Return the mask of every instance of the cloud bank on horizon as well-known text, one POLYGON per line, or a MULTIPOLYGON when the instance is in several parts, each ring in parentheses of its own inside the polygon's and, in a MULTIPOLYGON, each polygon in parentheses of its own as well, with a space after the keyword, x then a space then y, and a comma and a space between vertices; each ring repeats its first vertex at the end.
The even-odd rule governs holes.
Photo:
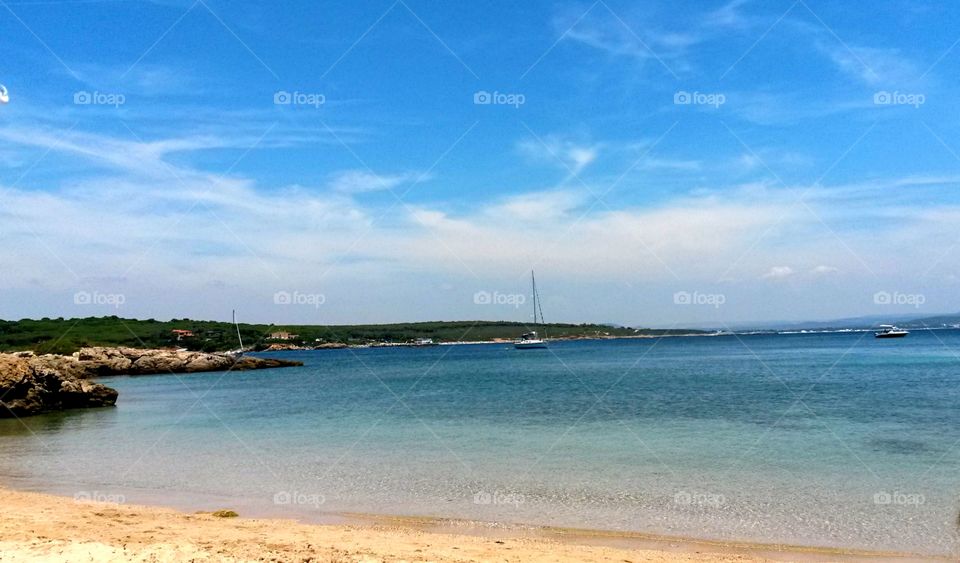
POLYGON ((335 323, 470 319, 527 320, 532 314, 523 303, 531 268, 538 272, 547 320, 671 326, 957 311, 960 264, 960 112, 956 112, 960 8, 932 2, 834 3, 816 1, 618 2, 498 2, 451 6, 408 0, 325 6, 299 0, 268 8, 258 2, 172 1, 61 3, 9 2, 0 20, 8 45, 1 77, 11 101, 0 107, 0 261, 0 318, 93 316, 226 318, 235 307, 248 322, 335 323))

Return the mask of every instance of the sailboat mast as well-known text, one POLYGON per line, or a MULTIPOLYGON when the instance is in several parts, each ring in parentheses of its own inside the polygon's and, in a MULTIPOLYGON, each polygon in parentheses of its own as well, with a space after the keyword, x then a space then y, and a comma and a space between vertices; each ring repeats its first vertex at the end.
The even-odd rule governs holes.
POLYGON ((240 352, 241 350, 242 352, 243 348, 242 338, 240 334, 240 330, 236 320, 235 310, 232 311, 233 320, 238 335, 238 339, 240 344, 240 352))
POLYGON ((532 269, 531 274, 532 287, 533 299, 533 309, 534 315, 533 324, 536 325, 537 323, 537 297, 536 284, 535 279, 534 272, 532 269))
POLYGON ((537 289, 535 279, 534 271, 531 271, 531 276, 533 295, 534 319, 534 324, 537 324, 537 318, 539 312, 539 320, 541 324, 545 324, 545 322, 542 311, 542 304, 537 289))

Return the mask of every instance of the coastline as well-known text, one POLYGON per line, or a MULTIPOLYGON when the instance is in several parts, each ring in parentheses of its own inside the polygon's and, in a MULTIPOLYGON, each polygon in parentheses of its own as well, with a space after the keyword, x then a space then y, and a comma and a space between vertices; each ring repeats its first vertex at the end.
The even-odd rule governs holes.
POLYGON ((210 513, 189 513, 168 508, 82 500, 43 493, 17 491, 0 487, 0 500, 6 509, 0 515, 0 552, 13 561, 37 561, 58 559, 112 561, 172 561, 189 559, 229 561, 251 560, 356 562, 393 561, 549 561, 556 562, 661 561, 677 563, 714 563, 780 561, 945 561, 949 559, 901 554, 702 540, 631 533, 547 527, 508 526, 459 520, 355 514, 340 515, 344 524, 306 524, 286 518, 219 518, 210 513))
MULTIPOLYGON (((359 349, 402 348, 425 348, 441 346, 478 345, 512 345, 516 339, 495 339, 491 340, 449 341, 440 341, 431 345, 427 345, 405 342, 373 344, 357 344, 329 343, 316 346, 305 346, 290 344, 273 344, 268 348, 254 352, 315 351, 326 350, 359 349)), ((603 341, 614 340, 636 340, 670 338, 707 337, 726 336, 735 333, 707 332, 701 333, 653 334, 595 336, 569 336, 549 338, 550 341, 557 342, 603 341)))

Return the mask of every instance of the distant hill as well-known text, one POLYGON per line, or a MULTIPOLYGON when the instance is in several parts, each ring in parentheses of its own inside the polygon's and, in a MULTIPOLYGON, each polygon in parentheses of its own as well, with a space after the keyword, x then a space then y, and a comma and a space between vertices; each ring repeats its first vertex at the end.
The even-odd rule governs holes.
POLYGON ((927 327, 930 328, 936 328, 949 327, 960 328, 960 313, 955 313, 919 318, 903 323, 904 327, 915 328, 927 327))
MULTIPOLYGON (((54 353, 69 354, 84 346, 125 346, 143 348, 181 347, 193 350, 216 351, 235 349, 239 344, 233 323, 184 319, 173 319, 168 321, 129 319, 112 316, 74 319, 26 319, 15 321, 0 321, 0 351, 34 350, 39 353, 54 353)), ((379 343, 407 343, 421 338, 432 339, 436 342, 479 341, 517 338, 532 328, 524 323, 495 321, 428 322, 362 325, 295 325, 243 324, 239 326, 245 345, 261 348, 278 343, 311 346, 326 344, 361 345, 379 343)), ((563 324, 555 323, 535 327, 539 332, 553 338, 582 338, 695 334, 703 331, 676 329, 670 330, 648 329, 592 324, 563 324)))
POLYGON ((895 324, 904 328, 943 328, 950 327, 960 324, 960 312, 951 314, 941 314, 933 316, 919 317, 915 314, 875 315, 819 321, 807 321, 797 322, 793 321, 750 323, 739 323, 731 327, 738 331, 762 330, 779 331, 818 330, 871 329, 881 324, 895 324))

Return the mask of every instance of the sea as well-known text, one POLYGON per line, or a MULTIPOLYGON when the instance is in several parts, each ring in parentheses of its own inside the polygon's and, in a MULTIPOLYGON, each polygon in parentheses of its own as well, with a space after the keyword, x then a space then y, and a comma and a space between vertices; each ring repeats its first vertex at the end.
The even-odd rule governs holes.
POLYGON ((79 500, 156 504, 188 509, 233 508, 243 515, 288 517, 326 523, 351 514, 425 516, 504 526, 547 526, 736 541, 900 552, 956 558, 960 549, 960 330, 915 331, 905 339, 878 340, 870 333, 767 334, 551 342, 549 349, 518 351, 506 343, 279 352, 270 355, 303 361, 304 367, 254 371, 107 378, 101 381, 119 390, 118 406, 0 421, 0 485, 63 494, 79 500))

